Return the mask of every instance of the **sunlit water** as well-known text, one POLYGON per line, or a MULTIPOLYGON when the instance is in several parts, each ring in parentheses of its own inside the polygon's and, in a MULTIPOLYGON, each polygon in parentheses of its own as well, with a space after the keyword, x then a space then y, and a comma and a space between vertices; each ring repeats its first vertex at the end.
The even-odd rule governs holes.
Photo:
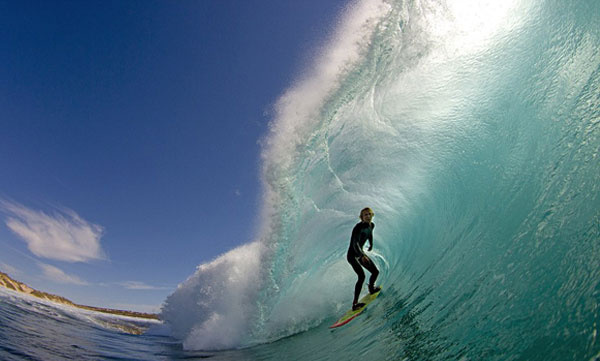
POLYGON ((39 323, 48 328, 34 343, 0 337, 1 348, 12 355, 58 355, 62 352, 90 359, 242 359, 337 360, 600 360, 598 335, 600 282, 600 2, 588 0, 455 1, 361 2, 347 11, 337 29, 304 74, 279 98, 270 132, 263 140, 263 175, 265 183, 262 231, 256 240, 201 266, 164 303, 160 331, 140 336, 126 335, 77 318, 65 322, 43 312, 17 317, 25 311, 2 297, 2 332, 11 316, 20 320, 13 328, 31 334, 39 323), (351 229, 364 205, 375 209, 375 247, 371 255, 381 270, 382 293, 364 314, 344 327, 331 331, 327 327, 350 306, 355 276, 345 259, 351 229))

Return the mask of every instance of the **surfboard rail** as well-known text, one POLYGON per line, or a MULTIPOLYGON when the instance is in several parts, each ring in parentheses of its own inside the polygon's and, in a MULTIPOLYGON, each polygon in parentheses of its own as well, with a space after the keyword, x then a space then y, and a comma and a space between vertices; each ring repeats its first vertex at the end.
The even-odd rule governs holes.
POLYGON ((328 327, 331 329, 336 328, 344 325, 348 323, 354 319, 363 312, 372 301, 380 294, 381 290, 373 294, 368 294, 359 300, 359 303, 364 303, 364 306, 356 310, 349 309, 340 319, 332 325, 328 327))

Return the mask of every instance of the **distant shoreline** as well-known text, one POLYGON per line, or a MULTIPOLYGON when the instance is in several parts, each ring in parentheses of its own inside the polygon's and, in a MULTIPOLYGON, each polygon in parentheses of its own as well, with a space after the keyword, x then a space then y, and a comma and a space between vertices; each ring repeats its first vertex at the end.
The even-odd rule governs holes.
POLYGON ((153 320, 160 320, 158 314, 146 313, 132 311, 111 309, 77 304, 61 296, 56 295, 36 290, 19 281, 13 279, 5 273, 0 272, 0 286, 21 293, 30 295, 40 299, 47 300, 55 303, 92 311, 97 312, 116 315, 153 320))

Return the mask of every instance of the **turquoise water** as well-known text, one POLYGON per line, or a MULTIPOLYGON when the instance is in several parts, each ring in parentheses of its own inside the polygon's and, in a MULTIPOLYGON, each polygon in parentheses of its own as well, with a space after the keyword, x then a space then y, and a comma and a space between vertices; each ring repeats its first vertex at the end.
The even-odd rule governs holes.
POLYGON ((366 3, 348 11, 328 43, 300 79, 280 97, 271 131, 264 140, 265 224, 259 240, 200 267, 167 301, 163 314, 187 349, 227 348, 251 345, 293 336, 275 344, 301 359, 328 359, 365 353, 369 359, 412 360, 587 360, 600 358, 597 336, 599 289, 600 204, 599 199, 600 3, 596 1, 513 1, 495 2, 402 2, 366 3), (345 258, 350 233, 364 205, 375 209, 375 247, 372 255, 382 271, 383 295, 364 316, 334 334, 325 328, 350 306, 355 276, 345 258))
POLYGON ((598 333, 600 294, 600 1, 506 0, 494 1, 448 1, 360 2, 343 13, 336 30, 276 104, 270 132, 262 139, 264 196, 260 231, 256 240, 201 266, 165 301, 162 313, 166 330, 141 336, 106 333, 136 350, 127 359, 184 359, 391 360, 600 360, 598 333), (375 209, 375 247, 370 254, 381 270, 382 293, 366 312, 348 325, 332 331, 327 328, 351 305, 355 275, 345 260, 351 230, 365 205, 375 209))

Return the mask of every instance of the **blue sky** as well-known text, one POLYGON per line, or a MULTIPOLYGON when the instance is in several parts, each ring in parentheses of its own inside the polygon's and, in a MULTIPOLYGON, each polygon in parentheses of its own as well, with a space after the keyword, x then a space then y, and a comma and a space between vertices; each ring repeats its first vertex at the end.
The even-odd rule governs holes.
POLYGON ((76 302, 93 305, 152 311, 200 264, 256 237, 261 198, 260 167, 260 139, 266 134, 273 104, 281 93, 298 77, 335 23, 346 1, 228 1, 224 0, 166 1, 13 1, 0 4, 0 172, 0 270, 40 290, 60 294, 76 302))

